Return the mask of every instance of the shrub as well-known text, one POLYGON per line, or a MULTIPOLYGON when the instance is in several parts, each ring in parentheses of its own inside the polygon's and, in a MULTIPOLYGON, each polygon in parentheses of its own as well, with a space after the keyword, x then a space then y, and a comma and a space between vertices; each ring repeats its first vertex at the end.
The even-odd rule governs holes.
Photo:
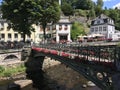
POLYGON ((5 69, 3 66, 0 66, 0 73, 2 73, 5 69))
POLYGON ((10 77, 11 76, 11 72, 4 72, 4 76, 6 77, 10 77))
POLYGON ((21 65, 20 65, 16 67, 12 68, 8 68, 4 69, 3 67, 0 67, 0 77, 9 77, 13 75, 14 75, 25 72, 25 68, 26 69, 23 64, 21 65))

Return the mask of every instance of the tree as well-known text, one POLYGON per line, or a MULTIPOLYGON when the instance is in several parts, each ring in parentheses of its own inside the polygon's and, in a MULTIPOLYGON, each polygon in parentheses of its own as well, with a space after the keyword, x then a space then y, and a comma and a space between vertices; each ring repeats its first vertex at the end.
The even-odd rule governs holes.
POLYGON ((97 0, 97 6, 100 6, 102 9, 103 5, 103 0, 97 0))
POLYGON ((64 15, 69 16, 69 15, 73 15, 73 9, 71 5, 67 3, 64 3, 61 8, 62 8, 62 10, 64 14, 64 15))
POLYGON ((2 2, 1 9, 3 14, 3 18, 8 20, 6 21, 9 21, 9 27, 13 29, 14 31, 18 31, 19 33, 23 35, 23 40, 25 43, 25 37, 26 35, 30 36, 31 32, 35 30, 34 29, 32 26, 35 22, 34 23, 35 19, 34 17, 36 12, 35 11, 35 7, 37 3, 36 4, 35 0, 3 0, 2 2))
POLYGON ((96 14, 96 16, 100 16, 98 15, 102 14, 103 1, 104 0, 97 0, 97 4, 95 8, 96 14))
POLYGON ((103 9, 103 14, 104 14, 108 16, 109 16, 109 11, 106 6, 104 10, 103 9))
POLYGON ((115 24, 115 28, 118 30, 120 30, 120 13, 119 15, 120 11, 120 10, 116 8, 117 9, 110 9, 109 12, 109 17, 110 17, 114 20, 115 24))
POLYGON ((77 0, 77 2, 75 4, 76 8, 79 9, 87 10, 91 9, 93 3, 92 0, 77 0))
POLYGON ((76 22, 74 23, 73 23, 71 31, 71 35, 72 39, 73 40, 77 39, 77 36, 81 35, 85 35, 86 34, 85 31, 84 26, 81 24, 77 22, 76 22))
POLYGON ((94 8, 94 4, 92 4, 92 6, 88 14, 88 15, 89 18, 87 19, 91 18, 92 19, 96 17, 94 8))
POLYGON ((37 12, 36 17, 38 24, 39 22, 43 29, 44 41, 46 38, 46 31, 45 30, 48 23, 54 24, 55 23, 60 19, 60 6, 57 4, 59 3, 54 0, 37 0, 37 4, 38 3, 36 7, 37 12))

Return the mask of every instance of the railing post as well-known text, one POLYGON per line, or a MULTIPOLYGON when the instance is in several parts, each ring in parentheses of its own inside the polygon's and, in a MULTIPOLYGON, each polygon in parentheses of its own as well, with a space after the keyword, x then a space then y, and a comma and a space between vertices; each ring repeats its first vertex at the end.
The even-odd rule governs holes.
POLYGON ((101 47, 99 45, 99 52, 98 50, 99 55, 98 53, 99 57, 99 63, 100 61, 101 56, 100 58, 101 51, 101 47))
POLYGON ((78 50, 77 49, 78 54, 78 58, 79 56, 79 44, 77 48, 78 50))
POLYGON ((116 64, 117 56, 116 58, 117 52, 117 47, 115 45, 114 54, 114 65, 116 69, 116 64))
POLYGON ((88 61, 89 50, 89 46, 86 47, 87 51, 87 59, 88 61))

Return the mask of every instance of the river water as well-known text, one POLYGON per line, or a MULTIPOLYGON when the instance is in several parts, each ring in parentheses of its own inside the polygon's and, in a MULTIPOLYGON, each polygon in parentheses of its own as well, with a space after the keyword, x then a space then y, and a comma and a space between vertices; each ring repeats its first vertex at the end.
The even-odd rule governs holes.
MULTIPOLYGON (((83 88, 82 85, 87 83, 87 80, 82 76, 78 73, 62 64, 55 66, 50 68, 46 70, 43 71, 46 72, 42 74, 44 74, 44 81, 40 83, 45 83, 44 87, 39 90, 100 90, 102 90, 96 86, 92 87, 89 87, 83 88)), ((14 81, 16 80, 7 80, 5 81, 1 81, 0 84, 0 90, 7 90, 8 85, 14 81)), ((21 89, 23 90, 38 90, 38 89, 33 88, 31 83, 30 85, 29 85, 24 88, 21 89)), ((18 79, 20 79, 20 80, 25 78, 23 77, 18 79)))

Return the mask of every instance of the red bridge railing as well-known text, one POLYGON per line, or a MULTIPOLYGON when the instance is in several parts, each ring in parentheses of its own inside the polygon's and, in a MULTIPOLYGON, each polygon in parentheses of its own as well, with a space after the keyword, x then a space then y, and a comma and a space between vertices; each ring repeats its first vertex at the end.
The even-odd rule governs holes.
POLYGON ((120 47, 119 47, 115 45, 100 45, 102 46, 96 45, 87 45, 71 44, 39 44, 41 45, 36 45, 32 46, 32 49, 43 53, 48 54, 56 55, 64 57, 69 58, 72 60, 75 60, 77 62, 84 62, 82 63, 93 62, 95 64, 99 64, 109 67, 113 68, 117 68, 120 72, 120 67, 119 69, 120 63, 119 65, 120 59, 120 47))

